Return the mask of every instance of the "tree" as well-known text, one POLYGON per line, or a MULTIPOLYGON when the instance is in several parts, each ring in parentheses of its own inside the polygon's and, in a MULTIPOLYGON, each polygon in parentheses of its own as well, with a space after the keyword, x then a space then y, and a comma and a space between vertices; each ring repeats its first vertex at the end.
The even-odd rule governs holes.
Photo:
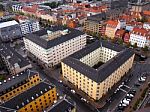
POLYGON ((118 43, 122 45, 123 44, 123 40, 120 38, 118 38, 118 43))
POLYGON ((143 51, 148 51, 149 50, 148 46, 144 46, 145 47, 141 49, 143 49, 143 51))

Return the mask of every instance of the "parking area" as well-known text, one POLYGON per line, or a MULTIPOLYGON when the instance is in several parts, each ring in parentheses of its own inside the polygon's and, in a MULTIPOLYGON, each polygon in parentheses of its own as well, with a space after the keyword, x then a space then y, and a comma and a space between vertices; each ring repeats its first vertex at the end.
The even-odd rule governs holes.
POLYGON ((123 86, 122 84, 120 88, 119 86, 119 90, 121 90, 125 92, 126 91, 126 93, 122 99, 121 100, 116 107, 114 111, 117 112, 128 112, 135 108, 134 105, 134 103, 144 90, 146 81, 150 80, 149 79, 148 73, 142 73, 138 78, 138 79, 135 83, 134 81, 134 85, 127 91, 125 89, 126 87, 124 86, 127 86, 123 84, 123 86), (121 88, 124 87, 125 87, 125 88, 121 88))

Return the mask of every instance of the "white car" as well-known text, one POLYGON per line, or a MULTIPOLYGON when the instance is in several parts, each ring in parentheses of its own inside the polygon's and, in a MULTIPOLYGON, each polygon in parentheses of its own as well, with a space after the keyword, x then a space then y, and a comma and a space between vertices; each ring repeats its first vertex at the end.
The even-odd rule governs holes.
POLYGON ((57 81, 60 83, 62 83, 62 80, 57 81))
POLYGON ((82 101, 86 102, 87 100, 85 98, 81 98, 82 101))
POLYGON ((71 91, 74 95, 76 93, 75 90, 72 89, 71 91))
POLYGON ((125 99, 122 101, 122 102, 127 105, 129 105, 130 101, 129 101, 125 99))

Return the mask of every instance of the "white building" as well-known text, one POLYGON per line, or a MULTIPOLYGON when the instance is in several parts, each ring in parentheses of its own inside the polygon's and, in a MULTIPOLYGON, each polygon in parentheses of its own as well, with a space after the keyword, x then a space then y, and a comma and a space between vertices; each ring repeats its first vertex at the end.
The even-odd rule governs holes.
POLYGON ((22 34, 26 34, 38 31, 40 30, 40 26, 38 21, 30 20, 26 20, 28 21, 25 21, 21 23, 20 24, 21 29, 22 33, 22 34))
POLYGON ((22 12, 22 9, 24 7, 20 4, 15 4, 17 5, 12 5, 12 10, 15 12, 22 12))
POLYGON ((144 23, 143 25, 143 29, 144 27, 145 29, 150 30, 150 23, 144 23))
POLYGON ((59 64, 61 60, 72 54, 77 51, 85 47, 86 43, 86 35, 82 32, 81 31, 69 28, 68 29, 60 26, 56 26, 52 27, 38 31, 32 34, 30 34, 24 38, 25 47, 27 50, 29 52, 35 56, 41 63, 47 66, 45 67, 50 67, 59 64))
POLYGON ((137 44, 138 47, 143 47, 147 46, 150 47, 150 30, 147 30, 143 28, 134 28, 132 32, 131 33, 130 37, 129 42, 131 42, 131 45, 137 44))

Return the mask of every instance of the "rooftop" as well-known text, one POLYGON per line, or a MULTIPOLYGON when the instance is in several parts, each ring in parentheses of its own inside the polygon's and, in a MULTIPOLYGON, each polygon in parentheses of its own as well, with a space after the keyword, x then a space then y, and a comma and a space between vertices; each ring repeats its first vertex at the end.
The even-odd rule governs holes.
POLYGON ((67 99, 66 98, 62 98, 64 99, 61 99, 49 109, 48 110, 47 112, 71 112, 69 111, 75 108, 75 105, 67 99))
POLYGON ((17 84, 18 84, 23 81, 28 79, 28 78, 33 76, 39 73, 31 71, 29 70, 27 70, 23 72, 19 74, 18 74, 15 76, 13 76, 7 79, 8 80, 3 80, 3 82, 0 82, 1 83, 0 86, 0 93, 8 89, 9 89, 17 84))
POLYGON ((11 109, 4 107, 0 106, 0 112, 16 112, 16 110, 11 109))
POLYGON ((10 21, 0 23, 0 29, 6 27, 14 25, 15 25, 19 24, 14 20, 10 21))
POLYGON ((42 47, 46 49, 53 47, 66 41, 77 37, 78 36, 83 35, 84 33, 78 30, 70 28, 66 28, 61 26, 54 26, 44 29, 41 30, 28 35, 24 38, 26 38, 37 44, 42 47), (55 33, 57 31, 67 31, 68 33, 64 35, 59 35, 59 39, 57 36, 57 38, 53 38, 51 37, 53 36, 49 36, 48 35, 49 32, 50 34, 51 35, 51 32, 55 33), (49 37, 53 39, 48 39, 48 37, 49 37))
POLYGON ((13 109, 18 110, 31 102, 47 92, 48 91, 52 89, 53 88, 55 87, 45 82, 40 82, 40 83, 32 87, 26 91, 13 98, 6 102, 1 105, 3 107, 5 107, 13 109))
POLYGON ((4 58, 8 60, 8 61, 11 65, 11 66, 15 67, 19 66, 20 68, 30 65, 30 64, 26 59, 16 52, 14 48, 10 47, 10 45, 1 43, 0 46, 0 55, 3 55, 1 56, 6 57, 4 58))
POLYGON ((63 60, 63 64, 64 63, 76 70, 85 75, 89 78, 93 80, 98 83, 102 82, 104 80, 119 67, 132 56, 134 55, 134 52, 130 49, 124 49, 121 47, 117 45, 104 41, 96 41, 96 42, 91 45, 90 45, 83 49, 68 57, 63 60), (80 61, 79 60, 79 59, 93 51, 101 46, 104 47, 120 52, 117 55, 112 58, 102 65, 97 69, 95 69, 85 64, 80 61))
POLYGON ((150 30, 147 30, 143 28, 134 28, 131 33, 143 36, 148 37, 149 36, 150 38, 150 30))
POLYGON ((114 20, 108 20, 107 22, 107 26, 112 27, 117 27, 118 23, 118 21, 114 20))

